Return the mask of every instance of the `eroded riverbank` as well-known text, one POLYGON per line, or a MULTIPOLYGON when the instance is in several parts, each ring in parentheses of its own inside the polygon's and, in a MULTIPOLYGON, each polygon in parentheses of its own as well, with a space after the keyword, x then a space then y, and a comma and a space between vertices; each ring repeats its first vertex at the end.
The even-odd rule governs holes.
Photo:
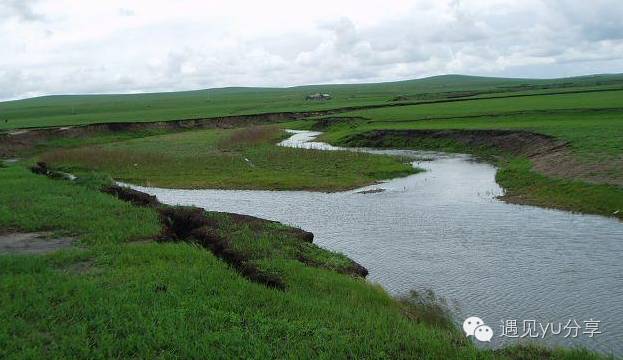
MULTIPOLYGON (((623 273, 619 259, 623 246, 623 225, 615 219, 573 214, 561 211, 508 204, 495 199, 504 192, 495 182, 495 167, 471 160, 468 156, 437 155, 405 150, 371 150, 376 152, 406 155, 433 161, 416 161, 415 165, 425 168, 427 172, 348 192, 335 193, 204 190, 177 190, 135 187, 158 197, 162 203, 200 206, 208 210, 235 212, 283 222, 313 232, 318 245, 342 252, 370 270, 369 279, 380 283, 393 294, 402 294, 413 288, 431 288, 439 295, 458 302, 457 318, 477 314, 493 327, 496 334, 493 345, 500 346, 517 340, 499 336, 501 321, 514 319, 520 321, 534 319, 543 322, 592 319, 601 321, 601 334, 593 338, 583 337, 571 339, 560 336, 546 336, 542 341, 552 345, 583 345, 591 349, 620 354, 623 350, 618 340, 623 336, 623 328, 615 319, 623 317, 623 273), (364 194, 358 192, 383 187, 383 192, 364 194)), ((291 137, 289 145, 328 150, 327 145, 313 142, 314 134, 302 132, 291 137)))

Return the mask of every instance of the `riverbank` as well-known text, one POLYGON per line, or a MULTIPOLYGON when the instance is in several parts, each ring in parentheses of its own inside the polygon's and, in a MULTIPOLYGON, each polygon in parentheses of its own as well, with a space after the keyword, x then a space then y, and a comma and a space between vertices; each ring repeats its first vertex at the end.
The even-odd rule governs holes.
MULTIPOLYGON (((321 249, 301 239, 297 231, 277 223, 241 220, 237 215, 201 212, 195 234, 171 234, 163 241, 163 213, 152 207, 137 207, 98 190, 112 176, 131 182, 172 187, 200 187, 332 190, 347 189, 412 172, 410 165, 393 158, 343 152, 318 152, 274 147, 280 136, 249 136, 227 128, 247 123, 227 117, 228 121, 194 120, 159 124, 108 124, 85 128, 17 131, 2 137, 0 148, 24 158, 25 165, 42 159, 80 175, 74 183, 34 175, 19 164, 0 168, 0 233, 46 232, 47 236, 71 239, 75 246, 40 256, 0 255, 0 323, 0 357, 238 357, 279 358, 292 357, 550 359, 602 358, 598 354, 576 349, 547 350, 541 347, 513 347, 495 351, 477 348, 439 317, 443 310, 417 296, 401 302, 347 270, 352 264, 347 257, 321 249), (196 127, 210 129, 189 132, 196 127)), ((571 208, 583 212, 611 211, 621 200, 604 182, 620 180, 621 128, 617 92, 600 91, 595 93, 539 96, 492 100, 444 101, 439 104, 420 104, 415 108, 406 103, 320 121, 281 117, 272 120, 280 122, 297 119, 296 128, 319 126, 333 144, 372 144, 365 136, 372 131, 428 129, 521 129, 568 142, 570 154, 591 166, 572 166, 584 180, 554 179, 534 172, 531 161, 521 154, 503 155, 499 149, 443 140, 415 140, 404 136, 384 137, 379 146, 425 148, 474 153, 494 160, 500 167, 498 182, 507 188, 507 195, 530 203, 571 208), (605 164, 592 175, 592 165, 605 164), (595 188, 607 186, 600 194, 595 188)), ((49 116, 26 111, 23 119, 33 125, 48 123, 49 116)), ((155 111, 131 114, 146 121, 173 116, 155 111)), ((448 227, 434 233, 436 244, 449 236, 448 227)), ((70 119, 78 123, 98 120, 87 115, 70 119)), ((392 194, 384 192, 352 195, 362 198, 392 194)), ((495 254, 501 245, 492 240, 489 254, 495 254)), ((262 124, 272 121, 263 115, 252 118, 262 124)), ((113 121, 127 120, 126 113, 118 112, 113 121)), ((428 256, 430 263, 438 262, 439 253, 428 256)), ((509 232, 503 232, 494 240, 503 241, 509 232)), ((533 248, 536 236, 532 236, 526 248, 533 248)), ((195 219, 195 209, 183 218, 195 219)), ((468 266, 464 258, 450 260, 468 266)), ((418 218, 428 220, 425 208, 418 218)), ((176 113, 191 111, 182 106, 176 113)), ((411 243, 417 230, 409 233, 411 243)), ((467 246, 461 242, 451 249, 467 246)))
POLYGON ((475 348, 457 329, 445 327, 434 314, 439 314, 437 307, 429 316, 430 305, 415 298, 400 302, 391 298, 381 289, 357 278, 331 270, 331 264, 339 264, 343 258, 292 236, 288 228, 278 224, 265 223, 258 228, 225 215, 207 213, 219 230, 228 232, 233 249, 260 255, 252 261, 263 271, 280 277, 286 286, 282 290, 252 281, 210 251, 187 243, 154 241, 162 236, 159 214, 152 208, 136 207, 92 188, 98 181, 69 182, 35 175, 15 164, 0 170, 0 215, 0 227, 5 231, 47 231, 76 237, 82 245, 43 256, 0 255, 1 280, 0 353, 8 357, 151 357, 158 356, 203 357, 216 354, 224 356, 266 358, 300 356, 420 358, 526 358, 597 359, 601 356, 580 350, 549 350, 525 347, 494 351, 475 348), (302 245, 314 261, 301 261, 293 250, 302 245), (314 266, 317 261, 330 267, 314 266), (297 244, 292 247, 277 244, 297 244))
POLYGON ((623 135, 623 124, 621 120, 620 95, 616 92, 603 92, 582 95, 572 94, 527 97, 511 101, 503 99, 483 99, 469 103, 433 104, 350 112, 338 117, 321 118, 302 126, 325 132, 320 140, 336 145, 349 146, 368 146, 417 149, 469 153, 492 162, 500 168, 496 179, 506 189, 505 201, 621 218, 623 213, 623 144, 620 140, 623 135))
POLYGON ((602 75, 557 79, 515 79, 493 78, 453 75, 447 75, 421 79, 377 84, 322 85, 287 88, 228 88, 166 93, 60 96, 51 96, 4 102, 0 102, 0 129, 77 126, 86 124, 119 123, 164 122, 183 123, 188 126, 195 124, 209 124, 240 118, 264 118, 271 117, 275 120, 304 112, 308 114, 326 115, 339 112, 420 104, 460 102, 468 102, 484 98, 502 98, 509 99, 545 95, 582 93, 586 94, 611 90, 621 90, 623 75, 602 75), (332 97, 330 101, 305 101, 306 95, 329 91, 332 97))
POLYGON ((395 157, 349 152, 329 152, 280 147, 275 144, 286 136, 283 130, 273 126, 253 126, 239 129, 215 129, 175 133, 113 142, 100 145, 79 146, 71 149, 58 149, 45 152, 37 158, 54 167, 61 168, 73 173, 96 171, 109 174, 117 180, 134 184, 175 188, 198 189, 206 188, 332 191, 347 190, 375 183, 381 180, 409 175, 418 172, 408 161, 395 157))
POLYGON ((464 153, 471 153, 498 166, 499 170, 496 175, 496 180, 505 190, 505 194, 500 198, 510 203, 532 205, 591 214, 623 218, 623 189, 616 185, 593 183, 543 175, 534 169, 542 169, 541 172, 561 172, 574 166, 570 153, 569 144, 561 139, 546 135, 518 130, 466 130, 451 129, 447 130, 376 130, 345 136, 334 142, 335 145, 358 147, 393 148, 427 150, 464 153), (552 163, 556 160, 562 163, 552 163))

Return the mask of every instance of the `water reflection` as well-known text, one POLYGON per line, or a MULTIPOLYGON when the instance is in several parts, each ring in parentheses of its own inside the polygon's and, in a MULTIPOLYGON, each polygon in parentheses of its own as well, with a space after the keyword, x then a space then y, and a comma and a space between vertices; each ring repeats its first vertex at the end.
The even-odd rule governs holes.
MULTIPOLYGON (((550 344, 581 345, 606 352, 623 353, 623 224, 614 219, 504 203, 495 198, 504 192, 494 181, 496 169, 490 165, 470 160, 469 156, 402 150, 356 149, 377 153, 394 154, 413 158, 415 166, 426 168, 426 172, 347 192, 325 193, 298 191, 279 191, 176 190, 136 187, 140 190, 156 195, 163 203, 201 206, 209 210, 242 213, 292 224, 314 233, 316 243, 326 248, 342 252, 370 269, 369 280, 380 283, 392 294, 403 294, 412 289, 432 289, 439 295, 456 302, 461 306, 456 318, 478 315, 496 332, 491 345, 498 346, 517 339, 500 338, 501 320, 517 319, 519 323, 532 319, 542 322, 600 320, 601 335, 592 338, 582 335, 575 339, 553 336, 541 340, 550 344), (385 191, 362 194, 361 190, 379 189, 385 191)), ((295 131, 292 136, 279 145, 327 150, 341 149, 312 140, 320 133, 295 131)))

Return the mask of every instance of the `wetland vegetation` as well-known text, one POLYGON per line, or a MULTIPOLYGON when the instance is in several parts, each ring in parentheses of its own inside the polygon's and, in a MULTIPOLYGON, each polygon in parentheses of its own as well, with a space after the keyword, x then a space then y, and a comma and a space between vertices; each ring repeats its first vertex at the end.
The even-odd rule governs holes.
MULTIPOLYGON (((267 222, 252 225, 229 214, 205 212, 219 237, 226 233, 228 245, 260 271, 277 278, 285 285, 280 289, 254 282, 232 265, 193 241, 164 241, 162 217, 156 208, 135 206, 100 191, 114 180, 164 187, 339 191, 417 172, 401 158, 349 152, 327 152, 274 146, 284 135, 282 128, 323 128, 323 140, 339 145, 409 148, 474 153, 501 166, 496 178, 512 201, 620 217, 623 209, 623 141, 623 93, 618 88, 623 80, 621 76, 591 77, 551 81, 475 78, 454 76, 399 83, 270 89, 229 89, 163 94, 51 97, 0 103, 1 128, 70 126, 104 122, 142 122, 283 111, 339 110, 272 125, 221 129, 148 129, 86 134, 72 139, 57 135, 21 146, 13 155, 24 157, 19 163, 0 165, 0 233, 46 231, 78 238, 80 246, 41 256, 0 255, 0 357, 15 358, 65 357, 154 357, 167 358, 236 357, 441 358, 578 359, 603 357, 583 349, 548 349, 536 346, 519 346, 496 350, 477 348, 443 318, 443 309, 413 301, 396 301, 381 288, 345 271, 350 259, 299 239, 284 225, 267 222), (563 144, 554 157, 507 148, 497 143, 475 142, 461 138, 411 136, 418 130, 464 131, 487 130, 520 131, 545 135, 563 144), (75 183, 32 174, 27 167, 36 161, 79 175, 75 183), (304 94, 319 89, 331 92, 335 100, 313 105, 301 100, 304 94)), ((21 136, 4 134, 0 141, 21 136)))

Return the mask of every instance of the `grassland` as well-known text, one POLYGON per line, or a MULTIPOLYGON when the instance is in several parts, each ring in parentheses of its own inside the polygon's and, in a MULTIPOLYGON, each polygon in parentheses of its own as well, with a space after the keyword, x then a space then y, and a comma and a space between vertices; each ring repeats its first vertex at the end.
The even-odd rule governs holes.
POLYGON ((120 95, 78 95, 50 96, 16 101, 0 102, 0 129, 75 125, 108 122, 135 122, 188 119, 260 113, 313 111, 356 106, 382 105, 426 101, 443 101, 470 98, 582 91, 590 91, 623 87, 623 75, 605 75, 547 80, 491 78, 451 75, 423 79, 379 84, 322 85, 287 88, 229 88, 167 93, 120 95), (328 92, 334 97, 331 101, 323 102, 305 101, 305 95, 319 91, 328 92))
MULTIPOLYGON (((270 288, 250 281, 205 249, 186 243, 161 243, 148 241, 160 233, 156 210, 137 208, 82 185, 35 175, 16 165, 0 169, 0 201, 0 228, 4 230, 53 230, 83 238, 81 247, 43 256, 0 255, 0 357, 10 359, 43 358, 358 358, 503 359, 507 358, 596 359, 601 357, 582 350, 545 350, 541 348, 512 348, 497 352, 476 349, 455 329, 444 326, 425 312, 431 308, 418 301, 396 301, 379 288, 361 280, 326 269, 308 267, 290 256, 295 239, 284 237, 281 224, 252 230, 227 220, 227 215, 214 213, 207 215, 229 223, 223 230, 232 234, 237 246, 254 255, 263 267, 283 277, 287 285, 287 291, 270 288)), ((320 263, 342 263, 340 255, 306 245, 305 252, 320 263)))
POLYGON ((371 145, 360 139, 359 135, 381 130, 422 130, 426 129, 445 130, 486 130, 490 129, 527 131, 548 135, 568 143, 564 155, 557 159, 558 163, 542 163, 539 157, 527 158, 521 154, 509 154, 494 147, 476 148, 459 143, 442 139, 408 139, 395 137, 374 145, 379 146, 410 148, 473 153, 491 159, 502 168, 496 179, 507 191, 508 199, 518 202, 611 216, 623 207, 623 93, 618 91, 596 93, 537 96, 513 99, 490 99, 466 102, 420 105, 359 111, 341 114, 347 121, 339 118, 324 123, 328 126, 322 139, 334 144, 357 146, 371 145))
MULTIPOLYGON (((380 287, 340 272, 351 263, 345 256, 327 251, 293 237, 286 226, 271 223, 254 228, 226 214, 206 213, 237 250, 262 271, 274 275, 286 284, 285 291, 253 282, 206 248, 187 242, 155 242, 162 237, 162 222, 156 209, 135 207, 98 191, 112 177, 130 182, 155 186, 332 190, 346 189, 413 171, 399 159, 359 154, 277 148, 273 144, 284 135, 274 127, 239 130, 218 129, 169 133, 156 129, 47 141, 23 153, 25 165, 38 158, 83 175, 74 183, 34 175, 21 164, 0 166, 0 232, 45 231, 77 237, 80 246, 43 256, 0 255, 0 358, 391 358, 464 359, 598 359, 602 356, 582 350, 515 347, 497 351, 476 348, 448 321, 443 308, 415 299, 393 300, 380 287)), ((70 125, 111 121, 149 121, 237 114, 441 100, 445 102, 353 111, 325 123, 325 140, 335 144, 362 145, 369 132, 427 129, 494 129, 525 130, 550 135, 568 142, 572 171, 560 177, 538 171, 533 160, 492 147, 473 147, 447 140, 385 137, 379 146, 433 149, 475 153, 499 164, 498 181, 511 195, 528 203, 607 215, 623 204, 621 162, 623 155, 622 91, 600 91, 620 85, 621 75, 540 81, 479 78, 453 76, 390 84, 341 85, 284 89, 227 89, 167 94, 48 97, 0 104, 0 128, 70 125), (317 91, 331 92, 335 101, 311 104, 300 99, 306 94, 317 91), (539 96, 543 92, 572 92, 581 88, 592 92, 539 96), (511 94, 532 96, 494 99, 478 99, 511 94)), ((288 123, 288 127, 310 128, 318 125, 317 119, 288 123)))
POLYGON ((347 152, 329 152, 279 147, 274 145, 286 135, 282 130, 274 127, 253 127, 233 130, 205 130, 146 137, 98 145, 56 150, 42 154, 40 159, 55 167, 63 168, 71 172, 93 170, 109 174, 118 180, 143 185, 178 188, 210 188, 334 191, 356 188, 389 178, 408 175, 418 171, 409 164, 393 157, 347 152))

